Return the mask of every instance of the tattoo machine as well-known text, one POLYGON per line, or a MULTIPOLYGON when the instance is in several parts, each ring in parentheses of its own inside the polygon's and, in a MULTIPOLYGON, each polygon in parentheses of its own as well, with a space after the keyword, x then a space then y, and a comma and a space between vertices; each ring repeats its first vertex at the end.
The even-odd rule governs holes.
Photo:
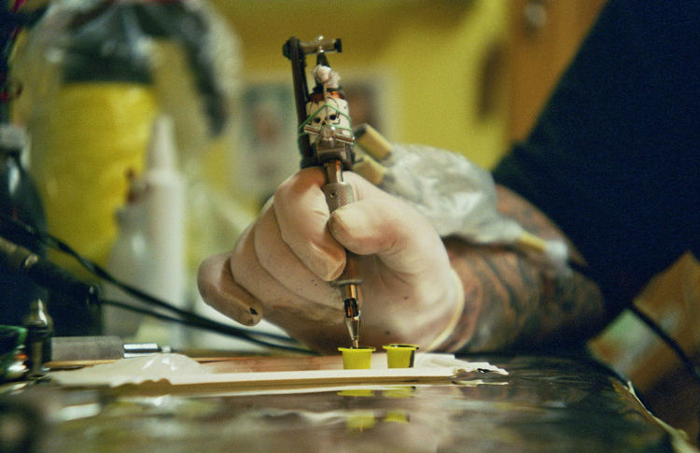
MULTIPOLYGON (((340 86, 338 74, 330 68, 326 54, 330 52, 342 52, 341 39, 328 39, 320 36, 314 40, 306 42, 292 37, 283 45, 283 55, 291 61, 296 108, 299 125, 298 145, 302 157, 301 168, 317 166, 325 170, 326 182, 323 189, 330 212, 355 200, 351 184, 344 182, 342 172, 352 170, 354 159, 354 139, 348 105, 340 86), (315 82, 313 90, 309 92, 307 83, 305 55, 316 55, 316 65, 312 72, 315 82)), ((333 283, 340 288, 344 305, 345 321, 353 348, 359 348, 360 310, 360 299, 359 286, 361 282, 356 267, 356 257, 348 251, 346 265, 343 272, 333 283)))

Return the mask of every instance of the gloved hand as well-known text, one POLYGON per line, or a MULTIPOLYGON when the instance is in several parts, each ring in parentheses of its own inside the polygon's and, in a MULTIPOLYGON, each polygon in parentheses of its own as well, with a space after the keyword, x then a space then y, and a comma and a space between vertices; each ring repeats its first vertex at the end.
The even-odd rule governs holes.
POLYGON ((450 265, 447 253, 437 232, 427 219, 406 203, 380 190, 356 174, 346 173, 344 179, 354 187, 356 201, 330 214, 321 188, 326 180, 320 168, 309 168, 299 172, 283 183, 257 219, 240 237, 232 252, 208 258, 199 268, 198 286, 204 300, 218 310, 246 325, 254 325, 263 317, 287 331, 290 335, 313 349, 333 353, 338 346, 349 346, 349 338, 344 322, 343 306, 339 289, 330 283, 339 276, 345 265, 345 248, 358 255, 357 264, 363 281, 360 286, 362 305, 361 345, 380 347, 385 344, 399 342, 418 343, 427 350, 445 329, 452 328, 463 304, 463 290, 450 265))

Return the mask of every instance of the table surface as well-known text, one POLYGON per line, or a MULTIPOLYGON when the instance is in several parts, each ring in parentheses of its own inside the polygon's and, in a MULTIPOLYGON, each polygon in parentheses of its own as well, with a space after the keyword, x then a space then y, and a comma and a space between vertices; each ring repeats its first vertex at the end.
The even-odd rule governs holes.
POLYGON ((48 384, 37 384, 3 395, 4 410, 15 410, 25 415, 32 432, 33 451, 99 453, 122 452, 138 453, 181 452, 432 452, 651 452, 696 451, 647 411, 635 396, 628 384, 594 362, 575 359, 527 356, 491 356, 472 358, 468 360, 485 360, 509 371, 508 375, 485 372, 467 373, 452 381, 411 384, 352 385, 343 388, 281 389, 255 393, 220 390, 203 392, 172 391, 156 393, 134 387, 111 389, 67 389, 48 384))

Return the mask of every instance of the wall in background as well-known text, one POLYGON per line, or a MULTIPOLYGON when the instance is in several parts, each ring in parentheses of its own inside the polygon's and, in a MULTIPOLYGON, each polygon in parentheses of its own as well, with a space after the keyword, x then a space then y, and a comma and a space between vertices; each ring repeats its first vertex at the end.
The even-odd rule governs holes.
POLYGON ((508 18, 508 3, 483 0, 341 1, 321 3, 308 0, 255 2, 246 0, 211 0, 213 4, 231 25, 241 44, 244 85, 259 87, 261 83, 291 85, 290 65, 281 52, 282 45, 291 35, 307 41, 319 35, 343 39, 343 54, 329 56, 331 64, 340 72, 347 95, 352 96, 352 87, 369 87, 372 94, 374 126, 392 141, 428 144, 462 153, 481 166, 489 168, 507 147, 507 114, 505 52, 508 18))
POLYGON ((561 74, 573 56, 581 41, 587 34, 606 0, 569 0, 562 2, 543 0, 510 0, 509 80, 509 139, 518 140, 525 138, 561 74))

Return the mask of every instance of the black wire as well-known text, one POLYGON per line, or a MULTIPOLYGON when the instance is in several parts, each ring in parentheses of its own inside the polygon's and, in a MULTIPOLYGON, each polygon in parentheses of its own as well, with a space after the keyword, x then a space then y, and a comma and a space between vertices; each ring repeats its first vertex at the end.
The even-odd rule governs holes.
POLYGON ((99 301, 113 305, 119 304, 123 308, 156 317, 162 319, 239 338, 257 344, 279 349, 291 350, 311 354, 315 352, 300 347, 298 342, 286 336, 265 332, 253 332, 226 324, 221 323, 173 305, 140 290, 117 279, 102 267, 81 255, 69 245, 48 233, 40 231, 27 223, 0 213, 0 218, 11 224, 24 230, 46 245, 70 256, 87 270, 99 278, 120 288, 129 294, 164 310, 172 312, 183 318, 178 318, 115 301, 99 301), (258 337, 263 337, 280 342, 290 344, 290 346, 284 346, 280 344, 266 342, 258 337))
POLYGON ((673 338, 670 337, 655 321, 642 311, 635 305, 631 305, 629 308, 639 318, 658 336, 673 350, 692 377, 700 383, 700 369, 673 338))
MULTIPOLYGON (((645 313, 641 311, 638 307, 632 304, 629 309, 637 316, 657 335, 673 350, 689 373, 699 384, 700 382, 700 369, 690 358, 675 340, 670 337, 656 322, 645 313)), ((700 443, 700 432, 698 432, 696 442, 700 443)), ((700 414, 697 415, 700 419, 700 414)))
MULTIPOLYGON (((201 325, 188 323, 184 320, 144 308, 135 306, 119 301, 107 299, 101 299, 100 302, 105 305, 108 305, 132 311, 166 321, 184 324, 189 327, 197 328, 218 333, 239 337, 249 342, 268 347, 272 347, 288 351, 306 353, 312 353, 312 351, 305 349, 279 344, 272 344, 266 341, 254 337, 260 333, 248 331, 231 326, 225 325, 221 325, 221 330, 208 325, 201 325)), ((287 337, 277 336, 283 340, 290 340, 287 337)), ((259 334, 265 334, 263 331, 259 334)))
MULTIPOLYGON (((676 355, 690 375, 700 385, 700 367, 694 363, 692 359, 688 356, 678 342, 674 339, 654 320, 645 313, 640 310, 633 302, 625 305, 627 305, 631 312, 635 315, 671 349, 676 355)), ((586 266, 582 266, 575 262, 569 261, 570 267, 575 271, 581 274, 592 281, 596 281, 590 274, 589 270, 586 266)), ((700 432, 698 432, 696 442, 700 445, 700 432)), ((697 417, 700 418, 700 412, 697 417)))
MULTIPOLYGON (((694 363, 692 359, 688 356, 675 339, 665 332, 658 323, 638 308, 634 303, 629 303, 627 308, 634 314, 652 330, 676 355, 694 379, 700 383, 700 367, 694 363)), ((569 261, 570 267, 574 270, 590 280, 595 281, 590 274, 586 266, 582 266, 575 262, 569 261)))

